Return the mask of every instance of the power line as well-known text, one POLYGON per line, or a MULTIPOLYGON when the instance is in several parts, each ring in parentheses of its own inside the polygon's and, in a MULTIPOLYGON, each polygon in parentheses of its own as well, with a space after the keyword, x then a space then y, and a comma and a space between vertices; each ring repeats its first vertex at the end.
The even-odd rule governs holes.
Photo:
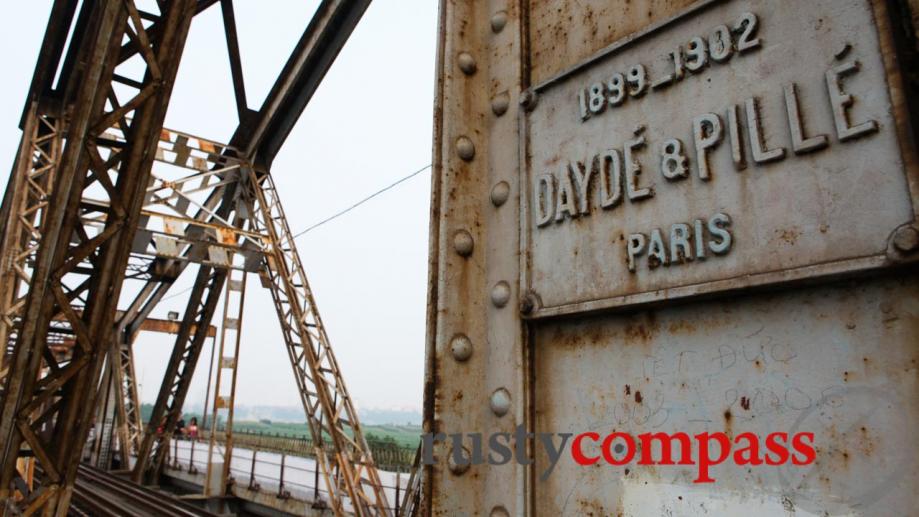
POLYGON ((338 212, 294 235, 293 238, 295 239, 347 213, 374 198, 380 195, 432 167, 432 164, 429 164, 385 187, 364 198, 347 208, 338 212))
MULTIPOLYGON (((318 227, 323 225, 347 213, 374 198, 406 181, 431 168, 433 164, 429 164, 364 198, 345 209, 338 212, 332 215, 296 234, 292 237, 295 239, 318 227)), ((194 286, 191 286, 161 299, 160 301, 165 301, 179 296, 192 290, 194 286)))
POLYGON ((194 286, 191 286, 178 292, 174 293, 169 296, 165 297, 160 300, 161 302, 164 301, 174 298, 192 290, 194 286))

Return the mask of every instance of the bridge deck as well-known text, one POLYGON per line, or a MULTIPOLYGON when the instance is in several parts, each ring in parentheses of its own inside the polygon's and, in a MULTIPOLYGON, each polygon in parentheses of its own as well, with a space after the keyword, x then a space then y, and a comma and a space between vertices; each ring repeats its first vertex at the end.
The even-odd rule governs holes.
POLYGON ((166 494, 143 487, 109 473, 104 472, 81 464, 72 499, 70 515, 77 516, 94 516, 105 517, 138 516, 207 517, 216 515, 166 494))

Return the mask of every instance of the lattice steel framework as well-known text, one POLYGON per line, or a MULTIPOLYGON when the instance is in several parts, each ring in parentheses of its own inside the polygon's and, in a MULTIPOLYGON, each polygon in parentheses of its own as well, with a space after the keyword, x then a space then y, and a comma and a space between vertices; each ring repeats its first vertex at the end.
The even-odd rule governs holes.
MULTIPOLYGON (((81 13, 86 31, 75 51, 73 76, 63 95, 72 99, 65 110, 54 114, 63 128, 63 146, 41 227, 25 299, 14 332, 15 336, 0 412, 0 496, 8 497, 17 474, 16 463, 24 448, 37 459, 44 481, 23 503, 28 513, 41 509, 45 515, 66 515, 79 459, 93 419, 98 380, 112 335, 112 326, 155 147, 195 6, 191 0, 171 2, 155 15, 162 28, 159 40, 154 44, 134 2, 127 0, 87 5, 81 13), (120 69, 117 57, 123 43, 134 44, 144 69, 140 75, 120 69), (125 134, 125 144, 117 147, 106 145, 100 135, 114 126, 125 134), (58 335, 76 344, 63 357, 52 349, 58 335), (57 315, 62 325, 52 325, 57 315)), ((38 118, 50 117, 40 107, 28 116, 38 118)), ((32 140, 24 137, 23 146, 32 146, 32 140)), ((30 120, 25 125, 38 126, 38 120, 30 120)))
POLYGON ((6 502, 3 511, 65 515, 90 426, 117 420, 115 429, 101 428, 92 455, 98 463, 111 463, 113 434, 121 445, 120 465, 132 461, 135 481, 152 481, 160 474, 196 365, 230 271, 257 272, 272 294, 332 507, 336 514, 388 515, 386 497, 308 283, 269 170, 276 154, 368 5, 370 0, 325 0, 321 4, 259 111, 247 108, 232 0, 117 0, 97 1, 55 0, 22 123, 23 139, 2 206, 4 254, 0 263, 0 335, 8 349, 0 364, 3 392, 0 407, 0 497, 6 502), (227 145, 163 128, 163 121, 192 17, 220 2, 240 125, 227 145), (192 264, 195 277, 151 420, 145 424, 140 419, 132 347, 135 337, 178 278, 192 264), (18 459, 34 456, 41 475, 31 488, 16 469, 18 459), (122 310, 118 306, 126 279, 143 282, 131 294, 122 310), (332 454, 320 445, 331 440, 332 454))

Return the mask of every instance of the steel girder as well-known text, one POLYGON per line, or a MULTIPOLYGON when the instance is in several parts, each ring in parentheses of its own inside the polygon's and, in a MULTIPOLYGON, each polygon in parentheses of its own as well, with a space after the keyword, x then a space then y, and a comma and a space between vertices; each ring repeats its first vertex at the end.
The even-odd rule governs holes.
POLYGON ((272 295, 303 405, 306 413, 317 460, 331 496, 333 509, 338 515, 350 510, 357 515, 388 515, 387 501, 373 459, 362 432, 357 413, 349 394, 320 316, 276 189, 270 173, 250 171, 250 197, 254 205, 250 221, 256 229, 267 233, 272 244, 265 256, 265 266, 261 274, 272 295), (323 448, 326 434, 330 438, 336 452, 330 456, 323 448), (351 509, 344 508, 345 495, 351 502, 351 509))
MULTIPOLYGON (((330 437, 336 453, 318 452, 335 513, 388 514, 385 495, 312 297, 267 168, 368 5, 370 0, 323 0, 259 112, 247 107, 231 0, 172 1, 161 15, 137 11, 131 2, 106 4, 86 3, 73 23, 76 1, 57 0, 33 83, 26 115, 21 159, 29 144, 38 159, 18 160, 14 173, 20 179, 45 168, 58 175, 67 165, 72 183, 57 182, 33 201, 65 200, 69 210, 38 210, 21 232, 33 232, 18 257, 32 276, 19 278, 29 288, 0 293, 0 309, 26 300, 22 314, 9 319, 8 333, 17 340, 14 364, 25 362, 42 376, 30 388, 43 404, 33 420, 35 441, 16 422, 1 428, 32 445, 45 474, 44 484, 26 503, 49 514, 61 513, 83 441, 73 440, 66 454, 41 452, 42 439, 62 436, 62 425, 86 438, 93 410, 106 399, 109 382, 116 387, 116 413, 122 453, 137 452, 136 479, 159 472, 189 384, 229 268, 259 269, 276 302, 290 358, 316 444, 330 437), (228 147, 173 131, 160 131, 162 113, 151 114, 150 105, 164 109, 180 52, 169 63, 157 60, 166 46, 181 49, 191 16, 221 2, 240 124, 228 147), (151 421, 141 433, 131 343, 148 316, 191 261, 200 265, 151 421), (38 273, 51 280, 50 316, 28 321, 38 273), (42 335, 72 342, 75 346, 45 347, 39 358, 20 354, 19 330, 29 331, 33 350, 42 335), (127 311, 115 312, 122 281, 128 277, 147 281, 127 311), (152 159, 193 170, 190 176, 179 180, 149 176, 152 159), (143 57, 149 68, 143 80, 129 78, 115 69, 136 54, 143 57), (148 151, 131 164, 144 166, 128 170, 121 157, 140 147, 148 151), (94 82, 86 82, 86 48, 94 49, 94 82), (60 28, 74 24, 71 46, 65 50, 60 28), (48 71, 60 63, 60 88, 53 89, 48 71), (138 92, 125 103, 115 89, 129 87, 138 92), (159 92, 147 87, 168 75, 168 87, 159 92), (111 366, 103 383, 98 382, 106 353, 111 366), (34 152, 37 142, 50 148, 57 142, 59 152, 34 152), (243 266, 233 266, 233 257, 246 256, 243 266), (56 271, 65 271, 57 293, 56 271), (58 269, 38 270, 45 263, 58 265, 58 269), (203 203, 190 194, 208 193, 203 203), (171 16, 181 4, 181 21, 171 16), (99 91, 94 104, 82 102, 99 91), (99 265, 126 265, 100 271, 99 265), (161 436, 152 431, 165 421, 161 436), (77 214, 77 218, 62 218, 62 212, 77 214), (67 119, 55 115, 70 109, 67 119), (30 129, 44 126, 39 136, 30 129), (78 166, 83 158, 82 184, 78 166)), ((4 398, 3 424, 24 414, 22 409, 4 398)), ((10 221, 16 193, 8 191, 3 204, 3 217, 10 221)), ((27 376, 13 374, 4 385, 16 388, 29 384, 27 376)), ((16 273, 8 259, 0 274, 16 273)), ((4 230, 2 240, 9 241, 13 232, 4 230)))
POLYGON ((318 8, 311 22, 300 39, 256 117, 251 132, 244 145, 238 146, 245 151, 247 159, 264 170, 270 170, 272 162, 336 57, 370 4, 372 0, 324 0, 318 8))
MULTIPOLYGON (((177 0, 165 4, 157 17, 163 28, 157 44, 152 44, 137 8, 131 0, 86 3, 80 16, 87 26, 70 54, 77 57, 64 95, 74 101, 66 107, 64 143, 41 228, 28 290, 19 321, 0 411, 0 498, 5 499, 4 513, 11 509, 10 489, 17 475, 17 461, 22 454, 34 455, 43 474, 42 483, 18 504, 27 514, 66 515, 82 449, 88 435, 97 396, 98 380, 112 334, 112 324, 156 146, 195 5, 192 0, 177 0), (144 75, 134 80, 118 73, 114 56, 125 39, 134 41, 143 61, 144 75), (56 357, 49 344, 53 319, 61 314, 65 318, 67 330, 77 344, 66 357, 56 357), (105 147, 98 137, 115 125, 125 134, 125 146, 105 147), (83 201, 100 195, 109 201, 105 210, 83 201)), ((41 117, 46 114, 36 109, 30 116, 41 117)), ((26 127, 38 125, 35 119, 26 121, 26 127)), ((23 137, 23 146, 32 145, 31 139, 23 137)))

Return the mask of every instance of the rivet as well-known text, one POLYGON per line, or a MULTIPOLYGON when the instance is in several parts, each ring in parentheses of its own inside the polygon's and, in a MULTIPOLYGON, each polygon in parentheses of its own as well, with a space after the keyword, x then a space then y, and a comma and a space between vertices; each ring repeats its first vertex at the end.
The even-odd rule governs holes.
POLYGON ((456 142, 456 147, 458 156, 465 161, 471 161, 475 155, 475 147, 471 139, 465 136, 460 136, 456 142))
POLYGON ((510 393, 504 388, 499 388, 492 393, 490 400, 490 406, 493 413, 499 417, 504 416, 509 411, 511 404, 511 400, 510 393))
POLYGON ((453 474, 458 476, 463 474, 469 469, 471 462, 471 454, 466 447, 462 447, 461 451, 461 455, 466 459, 466 463, 459 464, 455 462, 454 453, 455 449, 451 449, 449 456, 448 463, 449 469, 453 474))
POLYGON ((473 349, 471 340, 465 334, 458 334, 451 339, 451 351, 453 356, 456 361, 463 362, 469 359, 472 355, 473 349))
POLYGON ((499 117, 505 114, 509 108, 510 98, 509 93, 506 91, 499 93, 492 99, 491 106, 494 114, 499 117))
POLYGON ((910 252, 919 248, 919 231, 915 228, 911 226, 904 226, 897 229, 894 234, 893 241, 894 246, 899 250, 903 252, 910 252))
POLYGON ((500 308, 505 306, 509 301, 511 294, 510 286, 506 281, 501 281, 495 284, 491 292, 491 299, 494 305, 500 308))
POLYGON ((458 65, 462 72, 467 75, 471 75, 476 72, 477 68, 475 61, 471 54, 467 52, 460 52, 457 58, 458 65))
POLYGON ((506 11, 499 11, 492 16, 491 21, 491 27, 493 32, 497 34, 503 30, 506 25, 507 21, 507 15, 506 11))
POLYGON ((494 206, 499 207, 503 205, 508 199, 510 191, 510 187, 508 183, 504 181, 501 181, 494 186, 491 191, 490 198, 494 206))
POLYGON ((530 90, 526 90, 521 94, 520 99, 520 103, 523 107, 525 111, 529 112, 534 110, 538 103, 538 96, 534 91, 530 90))
POLYGON ((472 254, 474 246, 474 242, 473 238, 469 232, 465 230, 459 230, 454 235, 454 246, 455 250, 460 256, 467 257, 472 254))
POLYGON ((492 509, 490 513, 490 517, 509 517, 509 512, 502 506, 497 506, 492 509))

